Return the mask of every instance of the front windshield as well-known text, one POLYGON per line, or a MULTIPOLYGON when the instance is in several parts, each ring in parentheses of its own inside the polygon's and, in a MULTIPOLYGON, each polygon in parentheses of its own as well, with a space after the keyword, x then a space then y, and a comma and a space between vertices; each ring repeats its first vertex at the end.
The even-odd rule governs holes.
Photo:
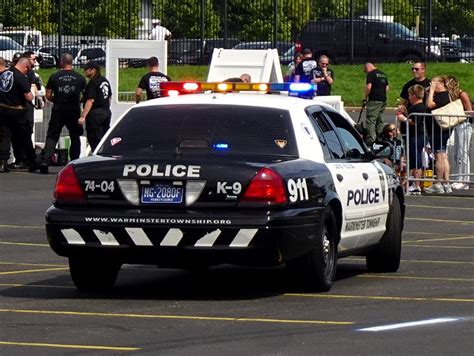
POLYGON ((402 38, 411 37, 417 37, 417 35, 412 31, 403 25, 399 23, 389 23, 388 25, 387 23, 387 28, 394 37, 402 38))

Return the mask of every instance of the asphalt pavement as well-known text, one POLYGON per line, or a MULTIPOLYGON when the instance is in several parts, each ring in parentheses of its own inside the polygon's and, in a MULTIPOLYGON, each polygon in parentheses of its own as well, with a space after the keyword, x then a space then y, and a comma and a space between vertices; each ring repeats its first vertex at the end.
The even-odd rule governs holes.
POLYGON ((212 355, 317 355, 321 354, 342 355, 421 355, 472 355, 474 347, 474 196, 467 190, 465 195, 408 196, 403 242, 401 267, 396 274, 368 274, 363 257, 351 257, 340 260, 335 284, 329 293, 309 293, 292 284, 282 268, 241 268, 233 266, 221 266, 199 273, 146 266, 123 266, 114 289, 108 292, 95 294, 77 292, 70 278, 66 259, 55 255, 47 243, 44 228, 44 212, 51 204, 56 168, 48 175, 17 172, 0 175, 0 355, 32 354, 40 355, 127 353, 179 355, 201 354, 212 355))

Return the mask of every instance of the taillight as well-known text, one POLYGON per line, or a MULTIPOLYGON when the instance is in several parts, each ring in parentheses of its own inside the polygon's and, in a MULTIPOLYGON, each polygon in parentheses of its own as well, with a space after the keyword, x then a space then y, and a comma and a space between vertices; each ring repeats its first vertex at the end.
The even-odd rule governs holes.
POLYGON ((268 168, 262 168, 257 173, 248 186, 244 193, 240 198, 240 202, 253 203, 257 203, 267 205, 280 205, 287 202, 287 198, 284 181, 280 175, 274 171, 268 168))
POLYGON ((68 165, 59 172, 57 178, 55 187, 54 194, 55 201, 70 203, 83 203, 86 201, 85 194, 78 180, 74 169, 72 165, 68 165))
POLYGON ((302 42, 300 41, 296 41, 295 44, 295 53, 300 52, 302 52, 303 48, 302 42))

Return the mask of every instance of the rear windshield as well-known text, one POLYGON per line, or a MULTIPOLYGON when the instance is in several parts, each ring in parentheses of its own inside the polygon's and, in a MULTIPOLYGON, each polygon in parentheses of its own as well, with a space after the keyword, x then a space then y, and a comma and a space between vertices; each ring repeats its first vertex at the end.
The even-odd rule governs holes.
POLYGON ((167 105, 168 106, 134 108, 117 124, 109 136, 107 141, 100 147, 98 154, 128 157, 133 156, 141 157, 150 155, 156 157, 157 152, 162 157, 182 155, 228 155, 296 157, 298 153, 288 111, 278 109, 227 105, 167 105))

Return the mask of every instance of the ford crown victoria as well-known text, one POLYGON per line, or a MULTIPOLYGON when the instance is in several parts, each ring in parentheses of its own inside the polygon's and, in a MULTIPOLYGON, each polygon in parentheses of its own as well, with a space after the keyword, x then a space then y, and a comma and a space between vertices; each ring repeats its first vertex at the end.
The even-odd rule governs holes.
POLYGON ((305 286, 318 291, 328 291, 334 282, 338 258, 354 254, 366 256, 369 271, 395 272, 399 268, 405 197, 393 171, 378 160, 384 154, 368 150, 352 123, 328 105, 277 93, 243 92, 243 83, 230 83, 238 92, 207 91, 197 83, 193 84, 202 94, 176 95, 187 91, 186 84, 168 82, 162 86, 165 97, 141 103, 133 107, 114 123, 92 155, 69 163, 58 175, 54 195, 54 204, 46 212, 46 227, 49 243, 56 253, 69 259, 71 277, 78 288, 86 290, 107 288, 113 285, 122 264, 153 264, 164 267, 199 268, 225 263, 255 266, 285 265, 305 286))

